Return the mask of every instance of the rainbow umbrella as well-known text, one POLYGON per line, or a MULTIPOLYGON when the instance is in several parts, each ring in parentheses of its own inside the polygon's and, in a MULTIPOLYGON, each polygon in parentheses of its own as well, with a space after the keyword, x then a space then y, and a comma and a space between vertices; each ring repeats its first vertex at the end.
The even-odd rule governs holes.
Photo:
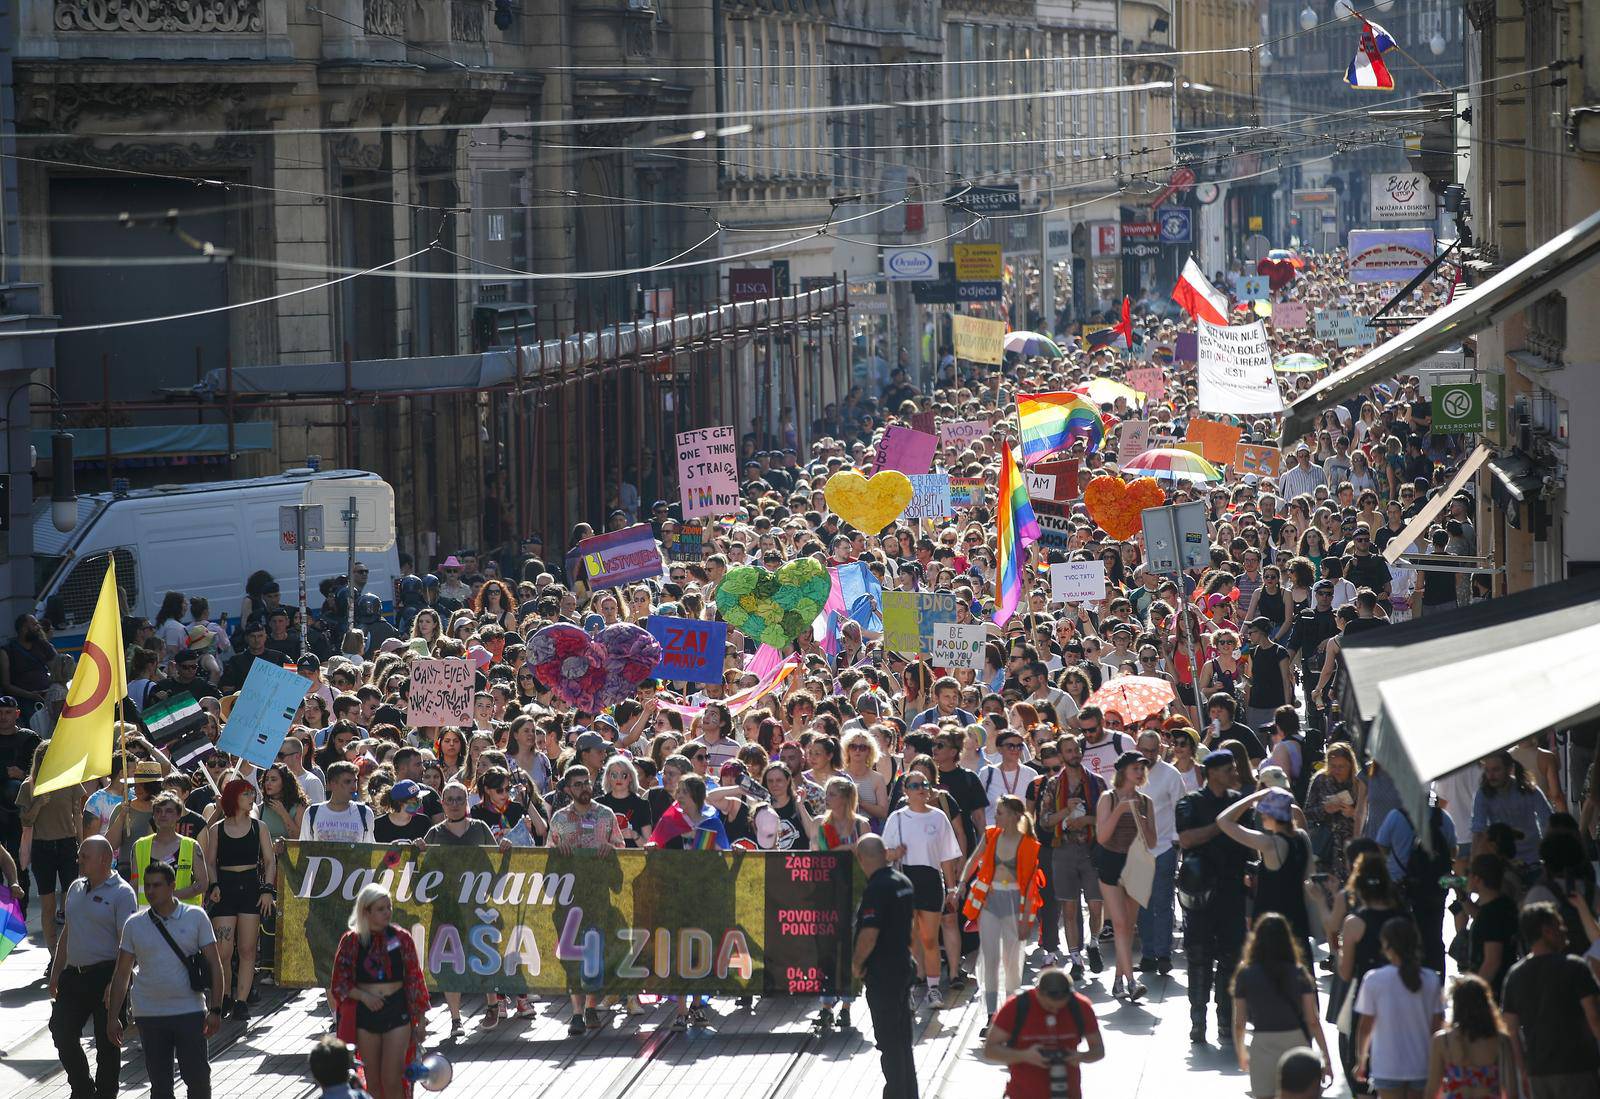
POLYGON ((1223 473, 1204 458, 1190 451, 1178 448, 1157 447, 1147 450, 1119 467, 1122 473, 1135 473, 1161 480, 1201 483, 1223 481, 1223 473))
POLYGON ((1279 360, 1274 367, 1277 372, 1284 373, 1301 373, 1327 369, 1328 363, 1307 353, 1292 353, 1279 360))
POLYGON ((1286 261, 1297 269, 1304 268, 1305 260, 1295 251, 1290 249, 1272 249, 1267 254, 1267 259, 1273 261, 1286 261))
POLYGON ((1005 337, 1003 345, 1005 351, 1019 354, 1025 357, 1041 356, 1052 358, 1065 358, 1065 354, 1053 340, 1047 336, 1034 332, 1023 330, 1009 332, 1005 337))
POLYGON ((27 932, 20 905, 11 895, 9 891, 0 886, 0 962, 25 939, 27 932))

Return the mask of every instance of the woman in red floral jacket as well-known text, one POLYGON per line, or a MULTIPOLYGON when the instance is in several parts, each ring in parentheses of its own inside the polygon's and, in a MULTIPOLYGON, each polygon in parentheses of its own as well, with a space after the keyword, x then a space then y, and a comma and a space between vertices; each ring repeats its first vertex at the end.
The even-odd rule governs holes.
POLYGON ((358 896, 345 933, 337 946, 329 991, 341 1039, 355 1042, 366 1071, 367 1086, 375 1099, 406 1099, 404 1074, 412 1048, 420 1044, 425 1032, 429 998, 414 941, 405 930, 391 925, 392 902, 386 887, 369 883, 358 896))

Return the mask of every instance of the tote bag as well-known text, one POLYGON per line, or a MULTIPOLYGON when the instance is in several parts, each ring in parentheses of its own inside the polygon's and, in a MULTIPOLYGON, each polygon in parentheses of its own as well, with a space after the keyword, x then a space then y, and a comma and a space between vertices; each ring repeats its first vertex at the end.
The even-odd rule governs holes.
POLYGON ((1152 891, 1156 865, 1156 858, 1144 841, 1142 834, 1136 834, 1130 846, 1119 884, 1142 908, 1148 907, 1152 891))

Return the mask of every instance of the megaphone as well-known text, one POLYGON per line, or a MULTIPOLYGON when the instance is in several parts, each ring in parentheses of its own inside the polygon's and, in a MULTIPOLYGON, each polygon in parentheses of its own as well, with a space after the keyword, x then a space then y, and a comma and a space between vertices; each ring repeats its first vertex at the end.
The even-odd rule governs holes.
POLYGON ((405 1071, 405 1077, 408 1082, 415 1084, 420 1083, 424 1089, 435 1092, 442 1091, 453 1079, 453 1068, 450 1061, 441 1053, 435 1051, 424 1054, 416 1061, 410 1064, 405 1071))

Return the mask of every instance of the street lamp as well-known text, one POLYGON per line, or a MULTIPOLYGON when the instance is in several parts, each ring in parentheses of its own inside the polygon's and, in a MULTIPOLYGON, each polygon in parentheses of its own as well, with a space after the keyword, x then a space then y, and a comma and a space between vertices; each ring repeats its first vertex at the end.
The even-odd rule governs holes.
POLYGON ((1441 56, 1445 51, 1447 47, 1446 41, 1442 34, 1436 31, 1429 40, 1429 46, 1431 53, 1435 56, 1441 56))
POLYGON ((27 382, 15 387, 8 396, 6 404, 6 449, 9 458, 11 429, 10 408, 17 394, 32 386, 37 386, 49 392, 52 398, 56 428, 51 437, 52 472, 51 507, 52 523, 58 531, 65 533, 75 529, 78 515, 73 449, 74 437, 65 430, 65 416, 60 412, 60 396, 52 386, 41 382, 27 382))
POLYGON ((1271 49, 1264 46, 1259 53, 1259 64, 1263 69, 1270 68, 1274 59, 1271 49))
POLYGON ((1299 13, 1299 24, 1302 30, 1308 32, 1314 29, 1318 22, 1318 16, 1314 8, 1308 3, 1306 7, 1299 13))
POLYGON ((1393 6, 1394 0, 1375 0, 1374 5, 1379 12, 1387 12, 1391 10, 1393 6))

